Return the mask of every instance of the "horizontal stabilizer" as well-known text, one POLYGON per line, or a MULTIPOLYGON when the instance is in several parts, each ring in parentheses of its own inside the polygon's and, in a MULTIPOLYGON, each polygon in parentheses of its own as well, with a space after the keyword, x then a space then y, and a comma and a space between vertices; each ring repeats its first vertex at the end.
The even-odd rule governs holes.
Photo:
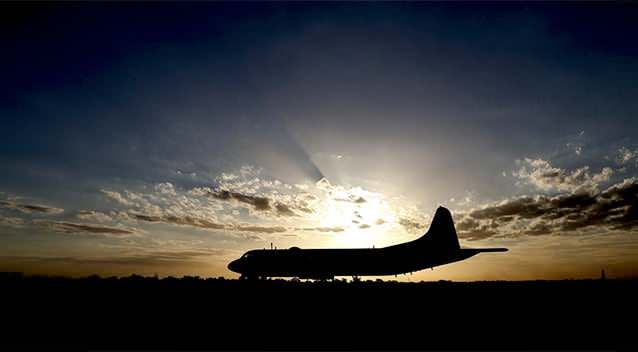
POLYGON ((479 252, 505 252, 509 250, 506 248, 476 248, 475 250, 479 252))

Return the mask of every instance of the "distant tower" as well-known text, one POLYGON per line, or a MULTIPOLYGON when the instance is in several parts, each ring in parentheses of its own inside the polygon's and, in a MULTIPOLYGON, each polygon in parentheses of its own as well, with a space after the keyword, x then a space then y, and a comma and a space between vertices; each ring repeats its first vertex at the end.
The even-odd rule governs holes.
POLYGON ((605 280, 606 278, 605 272, 603 268, 601 271, 600 281, 601 280, 605 280))

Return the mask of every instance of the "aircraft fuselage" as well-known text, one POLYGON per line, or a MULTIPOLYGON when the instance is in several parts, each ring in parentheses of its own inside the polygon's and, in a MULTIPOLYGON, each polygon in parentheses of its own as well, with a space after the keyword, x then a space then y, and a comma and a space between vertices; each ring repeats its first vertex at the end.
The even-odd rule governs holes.
POLYGON ((338 276, 375 276, 394 275, 418 271, 466 259, 477 254, 475 250, 465 250, 461 249, 452 253, 438 253, 434 251, 430 253, 417 252, 415 248, 408 248, 408 243, 382 248, 332 249, 302 249, 296 248, 281 250, 255 250, 247 252, 246 255, 229 265, 230 269, 248 277, 292 277, 322 279, 338 276))

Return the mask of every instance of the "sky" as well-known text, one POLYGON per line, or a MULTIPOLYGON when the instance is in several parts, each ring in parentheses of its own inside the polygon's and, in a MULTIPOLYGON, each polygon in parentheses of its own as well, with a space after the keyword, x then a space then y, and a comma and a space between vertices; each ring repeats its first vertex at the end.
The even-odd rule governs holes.
POLYGON ((482 254, 462 262, 395 278, 404 281, 437 280, 518 280, 598 277, 603 268, 609 278, 638 276, 638 80, 638 5, 627 3, 512 3, 508 4, 424 3, 67 3, 63 4, 1 4, 0 161, 0 270, 53 275, 185 275, 238 277, 225 266, 247 250, 258 248, 320 248, 381 247, 414 239, 426 232, 435 209, 441 205, 451 209, 462 247, 508 247, 508 253, 482 254))

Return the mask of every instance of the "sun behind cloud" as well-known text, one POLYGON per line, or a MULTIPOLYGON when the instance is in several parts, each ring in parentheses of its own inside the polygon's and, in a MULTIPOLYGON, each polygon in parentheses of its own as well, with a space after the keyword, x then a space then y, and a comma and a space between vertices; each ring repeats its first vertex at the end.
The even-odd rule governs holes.
POLYGON ((334 244, 339 247, 370 247, 382 240, 387 230, 379 227, 385 224, 391 224, 396 222, 396 212, 385 198, 383 194, 367 191, 359 187, 351 188, 333 185, 325 178, 317 182, 317 188, 325 191, 327 196, 321 205, 319 221, 322 227, 336 227, 345 228, 344 232, 334 236, 334 244))

